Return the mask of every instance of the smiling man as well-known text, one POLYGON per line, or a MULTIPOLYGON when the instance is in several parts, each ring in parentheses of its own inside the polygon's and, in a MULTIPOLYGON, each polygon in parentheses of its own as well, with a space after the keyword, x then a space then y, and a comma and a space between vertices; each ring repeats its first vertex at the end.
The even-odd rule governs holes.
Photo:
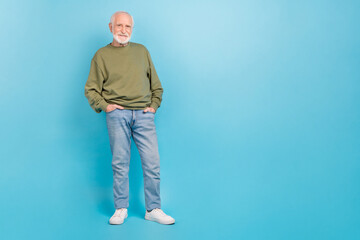
POLYGON ((112 15, 109 25, 110 31, 113 35, 113 41, 97 51, 92 59, 90 71, 85 87, 85 95, 94 111, 99 113, 103 110, 106 114, 106 120, 112 154, 113 186, 115 213, 109 220, 109 224, 122 224, 128 215, 127 210, 129 203, 129 180, 128 176, 129 170, 131 138, 132 137, 139 151, 141 159, 144 181, 144 187, 146 210, 145 219, 164 224, 172 224, 176 221, 161 210, 160 187, 160 162, 156 130, 154 122, 155 114, 161 103, 163 90, 148 50, 144 45, 136 43, 130 41, 134 23, 132 16, 128 12, 118 11, 112 15))

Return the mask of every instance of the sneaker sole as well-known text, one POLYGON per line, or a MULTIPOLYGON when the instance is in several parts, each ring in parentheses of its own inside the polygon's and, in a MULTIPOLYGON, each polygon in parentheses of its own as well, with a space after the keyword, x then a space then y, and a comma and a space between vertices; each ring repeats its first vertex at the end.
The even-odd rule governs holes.
POLYGON ((147 220, 156 222, 162 224, 167 225, 171 225, 175 224, 175 220, 174 222, 167 223, 169 222, 162 222, 152 218, 148 217, 146 216, 148 215, 145 215, 145 219, 147 220))
POLYGON ((124 219, 121 223, 111 223, 109 220, 109 224, 112 225, 119 225, 123 224, 125 220, 128 216, 128 215, 127 213, 124 219))

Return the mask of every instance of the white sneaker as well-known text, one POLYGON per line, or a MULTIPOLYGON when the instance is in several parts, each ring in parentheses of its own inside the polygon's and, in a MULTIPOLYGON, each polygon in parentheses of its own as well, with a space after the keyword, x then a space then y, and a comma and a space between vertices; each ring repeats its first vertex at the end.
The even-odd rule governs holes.
POLYGON ((157 222, 161 224, 173 224, 175 223, 175 219, 170 216, 166 215, 161 209, 157 208, 156 208, 149 212, 146 211, 145 218, 147 220, 153 221, 157 222))
POLYGON ((115 225, 122 224, 124 222, 125 218, 127 218, 128 215, 127 210, 126 208, 119 208, 121 209, 117 209, 112 217, 110 218, 109 223, 115 225))

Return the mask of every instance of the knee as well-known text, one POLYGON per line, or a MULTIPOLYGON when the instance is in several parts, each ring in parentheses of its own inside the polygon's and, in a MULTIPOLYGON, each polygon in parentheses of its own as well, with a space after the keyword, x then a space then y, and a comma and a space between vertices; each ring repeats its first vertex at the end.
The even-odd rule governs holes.
POLYGON ((148 166, 143 169, 143 173, 144 177, 149 177, 155 179, 160 179, 160 167, 158 166, 148 166))
POLYGON ((115 162, 113 161, 112 165, 113 173, 115 176, 126 177, 128 176, 129 168, 128 164, 121 163, 119 162, 115 162))

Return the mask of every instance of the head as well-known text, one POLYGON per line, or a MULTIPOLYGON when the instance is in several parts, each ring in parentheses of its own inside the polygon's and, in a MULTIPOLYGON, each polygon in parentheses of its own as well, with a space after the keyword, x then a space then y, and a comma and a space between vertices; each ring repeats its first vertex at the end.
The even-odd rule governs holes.
POLYGON ((132 32, 134 25, 133 17, 128 13, 124 11, 119 11, 114 13, 111 17, 109 25, 110 31, 112 32, 114 40, 118 42, 120 44, 125 44, 130 40, 132 32))

